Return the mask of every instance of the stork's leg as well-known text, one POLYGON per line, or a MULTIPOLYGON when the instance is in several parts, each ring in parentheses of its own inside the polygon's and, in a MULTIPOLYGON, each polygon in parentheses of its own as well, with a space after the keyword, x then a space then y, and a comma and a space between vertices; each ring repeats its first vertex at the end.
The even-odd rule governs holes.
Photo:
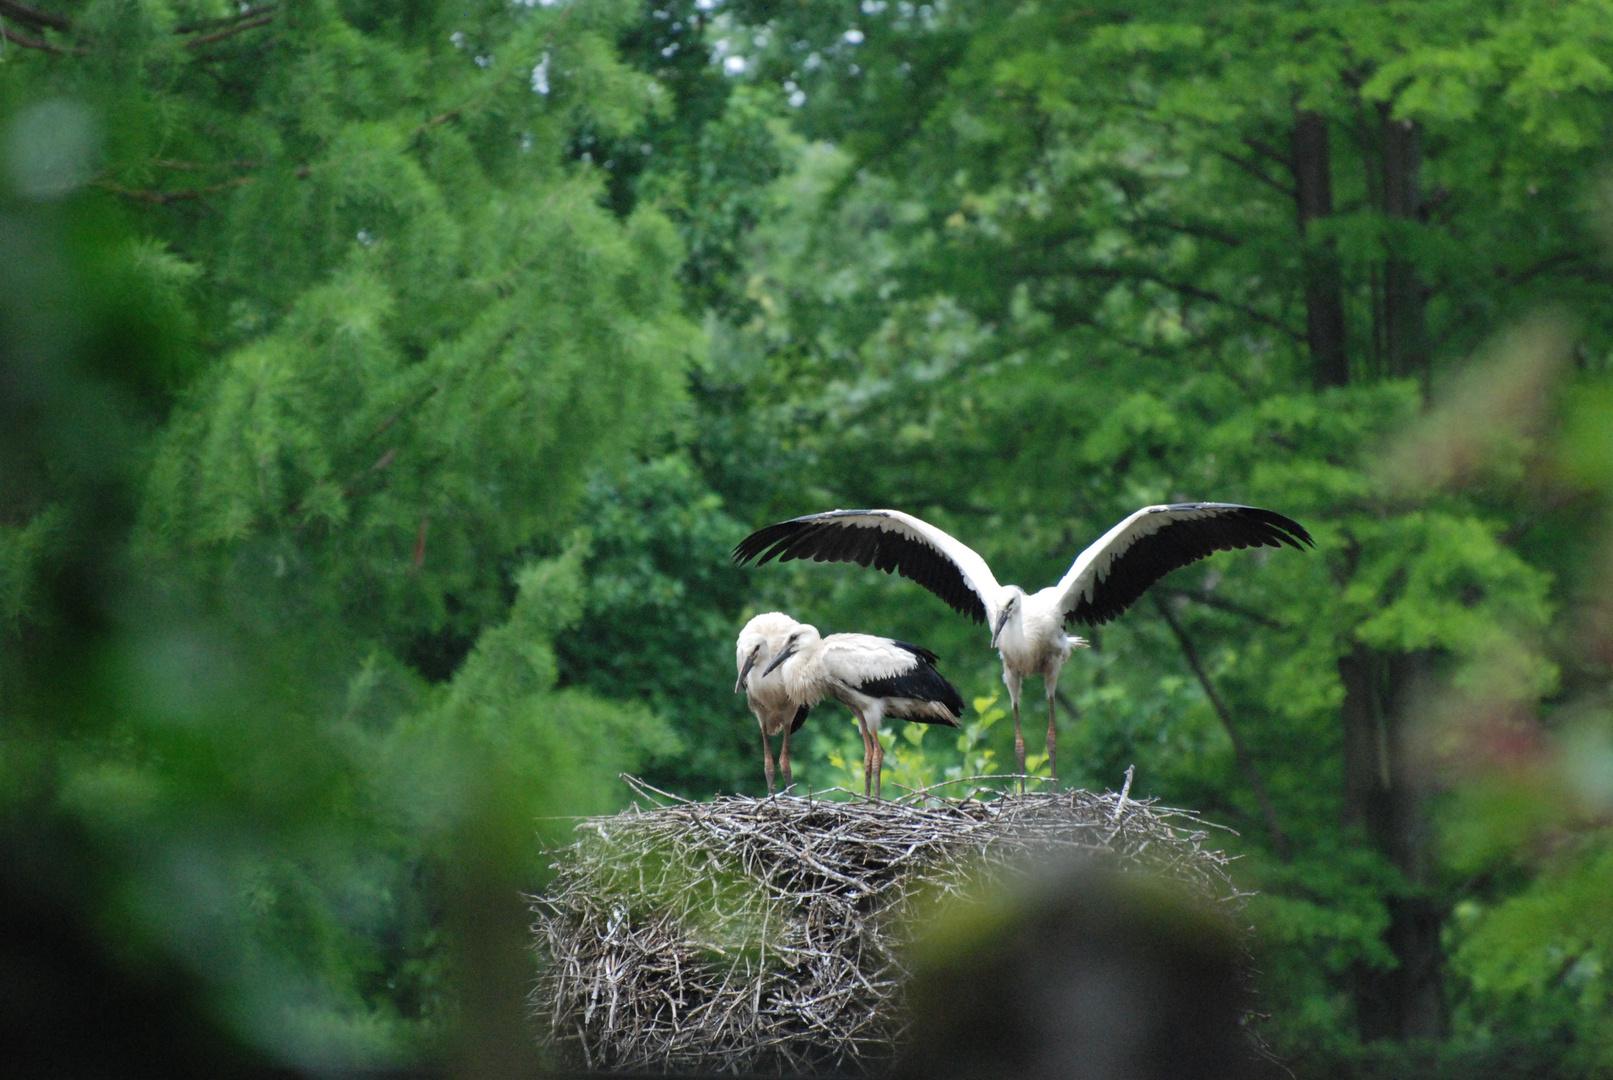
MULTIPOLYGON (((1009 692, 1014 723, 1015 745, 1017 772, 1022 778, 1025 773, 1026 750, 1021 726, 1019 706, 1020 702, 1021 678, 1019 674, 1011 671, 1005 666, 1003 676, 1004 682, 1009 692)), ((1021 793, 1025 790, 1024 779, 1019 781, 1021 793)))
POLYGON ((1054 779, 1056 788, 1057 773, 1056 768, 1056 753, 1057 737, 1055 700, 1061 666, 1061 662, 1055 661, 1044 673, 1044 684, 1046 692, 1049 718, 1046 745, 1050 778, 1054 779))
POLYGON ((1047 683, 1048 687, 1047 697, 1049 717, 1046 744, 1050 777, 1055 781, 1055 789, 1057 780, 1056 763, 1056 752, 1057 736, 1055 703, 1056 679, 1050 678, 1047 683))
POLYGON ((872 745, 874 753, 874 760, 872 772, 874 791, 874 797, 877 802, 882 796, 882 769, 884 750, 876 729, 872 734, 872 745))
POLYGON ((764 770, 769 796, 774 795, 775 770, 767 735, 764 729, 761 733, 761 737, 764 760, 764 770))
POLYGON ((783 731, 779 761, 783 782, 783 790, 787 792, 793 785, 789 755, 789 745, 791 733, 791 724, 786 724, 783 731))
POLYGON ((868 729, 862 717, 858 716, 857 721, 864 747, 864 763, 865 797, 872 795, 872 783, 870 769, 874 752, 871 742, 868 729))

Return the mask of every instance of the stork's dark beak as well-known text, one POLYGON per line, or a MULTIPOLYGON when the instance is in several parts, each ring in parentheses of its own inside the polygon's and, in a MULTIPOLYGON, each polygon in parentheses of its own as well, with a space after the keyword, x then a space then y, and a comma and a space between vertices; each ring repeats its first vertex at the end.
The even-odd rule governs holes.
POLYGON ((757 645, 748 656, 740 672, 733 691, 737 694, 743 690, 747 676, 754 666, 761 646, 757 645))
POLYGON ((996 623, 990 643, 990 648, 996 648, 1000 635, 1008 620, 1012 610, 1006 606, 999 615, 996 623))
POLYGON ((792 637, 781 652, 763 672, 762 677, 769 675, 797 651, 797 641, 792 637))

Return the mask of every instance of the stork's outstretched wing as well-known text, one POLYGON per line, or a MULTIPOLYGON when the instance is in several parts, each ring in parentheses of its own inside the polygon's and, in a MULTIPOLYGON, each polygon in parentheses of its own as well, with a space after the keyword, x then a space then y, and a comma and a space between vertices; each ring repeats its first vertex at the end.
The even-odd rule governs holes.
POLYGON ((975 551, 943 531, 911 515, 888 509, 840 510, 806 516, 771 525, 751 534, 734 549, 733 556, 737 562, 803 559, 849 562, 903 575, 933 592, 950 606, 978 622, 995 621, 999 587, 988 565, 975 551))
POLYGON ((1303 551, 1302 544, 1315 546, 1308 532, 1295 521, 1271 511, 1249 506, 1214 503, 1190 503, 1147 507, 1133 513, 1081 553, 1057 587, 1060 609, 1066 624, 1079 623, 1095 626, 1116 618, 1153 584, 1170 572, 1219 551, 1286 544, 1303 551))

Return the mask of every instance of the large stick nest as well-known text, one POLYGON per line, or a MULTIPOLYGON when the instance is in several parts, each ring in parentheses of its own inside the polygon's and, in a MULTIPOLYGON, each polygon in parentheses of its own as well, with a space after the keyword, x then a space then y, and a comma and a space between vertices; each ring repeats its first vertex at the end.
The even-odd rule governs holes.
POLYGON ((546 897, 534 900, 540 975, 533 1001, 552 1049, 571 1066, 592 1071, 867 1075, 887 1066, 902 1029, 903 948, 912 940, 916 910, 1057 852, 1091 855, 1172 879, 1206 902, 1235 908, 1241 901, 1221 852, 1204 848, 1210 826, 1188 813, 1113 794, 1073 791, 945 800, 920 793, 895 801, 727 797, 708 802, 686 802, 629 779, 638 792, 660 804, 581 822, 576 842, 556 853, 556 876, 546 897))

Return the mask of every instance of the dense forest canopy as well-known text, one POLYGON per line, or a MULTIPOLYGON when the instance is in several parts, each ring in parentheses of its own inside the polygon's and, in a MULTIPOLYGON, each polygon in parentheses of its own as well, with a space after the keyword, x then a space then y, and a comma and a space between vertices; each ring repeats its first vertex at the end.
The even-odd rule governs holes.
MULTIPOLYGON (((734 567, 727 553, 752 527, 833 506, 894 506, 926 517, 980 550, 1004 580, 1040 588, 1112 523, 1145 503, 1202 498, 1265 505, 1304 522, 1317 550, 1225 554, 1169 576, 1064 669, 1060 781, 1105 789, 1135 764, 1137 790, 1230 824, 1259 939, 1264 1039, 1302 1076, 1598 1075, 1613 1066, 1613 605, 1613 283, 1612 8, 1605 0, 1177 3, 644 0, 0 2, 0 711, 8 911, 60 914, 117 978, 166 978, 245 1051, 291 1062, 520 1061, 526 964, 520 891, 541 888, 544 844, 626 798, 623 769, 688 796, 762 789, 755 723, 731 689, 733 634, 758 610, 925 643, 973 702, 963 733, 887 730, 889 780, 914 786, 1013 762, 995 660, 978 629, 910 582, 843 566, 734 567)), ((852 786, 861 748, 846 716, 824 707, 796 742, 798 780, 852 786)))

